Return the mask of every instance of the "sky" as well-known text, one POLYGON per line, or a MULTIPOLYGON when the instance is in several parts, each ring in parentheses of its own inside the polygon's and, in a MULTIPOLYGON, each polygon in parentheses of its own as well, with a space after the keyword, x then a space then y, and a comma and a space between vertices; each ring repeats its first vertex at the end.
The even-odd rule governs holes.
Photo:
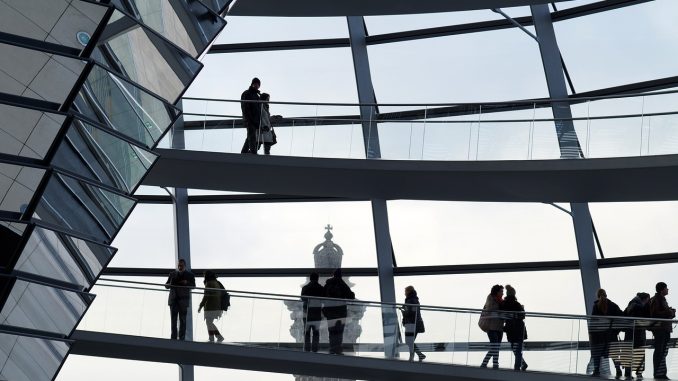
MULTIPOLYGON (((536 42, 522 31, 513 29, 372 46, 368 50, 377 101, 402 103, 481 102, 543 97, 548 94, 536 42)), ((538 204, 418 201, 388 201, 389 225, 398 266, 417 266, 577 259, 576 246, 570 216, 550 205, 538 204)), ((376 255, 371 209, 368 202, 194 205, 189 208, 193 267, 238 268, 313 267, 313 246, 323 241, 324 226, 331 223, 335 241, 344 249, 344 267, 376 267, 376 255)), ((678 5, 674 0, 656 1, 555 24, 559 44, 577 92, 677 75, 678 28, 674 20, 678 5)), ((310 102, 358 102, 350 48, 209 55, 203 58, 205 67, 185 96, 237 99, 255 75, 262 79, 262 88, 276 100, 310 102)), ((549 126, 535 127, 529 123, 516 123, 508 136, 504 124, 430 125, 380 126, 385 158, 438 160, 528 158, 551 157, 554 151, 549 126)), ((422 304, 474 308, 481 308, 492 284, 512 284, 518 291, 518 297, 528 311, 585 314, 582 288, 577 271, 396 277, 397 300, 406 285, 416 286, 422 304)), ((638 203, 591 203, 590 209, 606 258, 672 252, 678 250, 678 202, 638 203)), ((175 248, 171 205, 138 205, 113 244, 120 249, 110 266, 172 268, 175 248)), ((576 125, 589 157, 674 152, 678 143, 670 118, 632 118, 613 125, 597 122, 576 125)), ((147 294, 123 295, 102 287, 95 287, 96 299, 82 326, 122 333, 163 335, 169 314, 161 296, 147 294), (142 314, 142 318, 119 313, 129 307, 142 314)), ((223 43, 347 37, 347 27, 344 18, 319 19, 227 17, 228 24, 216 42, 223 43)), ((360 158, 363 149, 358 126, 282 130, 272 154, 360 158)), ((57 380, 112 379, 177 379, 177 367, 172 365, 70 356, 57 380)), ((623 306, 639 291, 651 292, 656 281, 673 282, 678 264, 600 270, 601 283, 611 299, 623 306)), ((501 16, 489 11, 365 18, 369 34, 374 34, 494 19, 501 16)), ((675 110, 672 96, 578 105, 572 111, 578 116, 675 110)), ((303 278, 221 279, 228 289, 298 294, 303 278)), ((224 131, 210 134, 192 133, 187 136, 189 149, 237 152, 243 141, 242 131, 224 131)), ((355 107, 271 106, 272 113, 290 116, 357 114, 355 107)), ((221 376, 234 380, 258 379, 291 380, 291 376, 198 367, 195 380, 221 376)), ((377 277, 351 277, 358 300, 379 300, 377 277)), ((238 105, 186 101, 186 112, 238 114, 238 105)), ((283 307, 261 306, 251 309, 265 315, 268 308, 281 315, 280 325, 262 325, 265 334, 289 340, 283 307)), ((452 339, 444 332, 447 317, 430 316, 431 328, 420 340, 452 339)), ((532 118, 532 110, 478 118, 532 118)), ((505 9, 512 17, 529 14, 528 8, 505 9)), ((226 321, 227 339, 238 331, 226 321)), ((197 320, 196 337, 204 336, 202 322, 197 320)), ((164 194, 163 190, 143 188, 138 192, 164 194)), ((678 305, 678 294, 669 294, 669 304, 678 305)), ((394 106, 381 111, 403 110, 409 106, 394 106)), ((191 190, 191 194, 209 194, 215 192, 191 190)), ((544 321, 533 321, 536 331, 544 321)), ((589 1, 576 1, 566 7, 589 1)))

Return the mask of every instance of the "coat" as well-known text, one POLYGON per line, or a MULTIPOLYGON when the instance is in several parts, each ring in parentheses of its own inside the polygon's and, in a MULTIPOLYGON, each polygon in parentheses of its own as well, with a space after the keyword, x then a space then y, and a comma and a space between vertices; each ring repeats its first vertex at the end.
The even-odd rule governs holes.
MULTIPOLYGON (((246 128, 251 128, 258 129, 260 124, 261 107, 261 103, 253 102, 241 102, 241 108, 243 120, 244 124, 246 128)), ((248 89, 243 92, 241 96, 241 100, 246 100, 253 101, 260 100, 259 93, 255 88, 250 86, 248 89)))
POLYGON ((191 288, 196 286, 194 274, 188 270, 181 272, 175 270, 170 273, 165 285, 166 289, 170 289, 168 300, 168 305, 172 305, 176 302, 182 308, 187 308, 191 297, 191 288), (185 280, 187 284, 181 284, 185 280))
MULTIPOLYGON (((623 341, 633 341, 633 347, 638 348, 646 345, 646 334, 647 322, 640 320, 636 320, 634 321, 629 321, 630 327, 624 330, 625 336, 623 341)), ((636 296, 629 303, 624 312, 626 316, 637 318, 649 318, 650 314, 649 303, 643 305, 640 297, 636 296)))
POLYGON ((320 298, 325 297, 325 288, 316 281, 309 281, 309 283, 302 287, 301 295, 302 297, 305 318, 309 321, 318 321, 322 320, 322 300, 308 297, 318 297, 320 298))
POLYGON ((600 305, 598 300, 595 301, 591 315, 597 316, 601 316, 601 318, 592 318, 589 325, 589 335, 591 343, 601 343, 617 341, 617 336, 621 329, 624 323, 624 319, 614 319, 608 317, 620 316, 624 315, 618 305, 607 298, 607 311, 600 305))
POLYGON ((514 343, 519 343, 527 339, 527 333, 524 321, 525 317, 524 308, 517 300, 515 296, 507 296, 500 305, 500 309, 505 312, 504 316, 505 320, 503 329, 507 336, 507 341, 514 343))
POLYGON ((221 284, 215 279, 205 282, 205 286, 206 290, 204 292, 203 298, 199 306, 203 308, 207 311, 222 311, 221 300, 221 284))
POLYGON ((496 300, 494 296, 490 294, 487 296, 486 301, 483 307, 483 311, 480 316, 479 321, 479 325, 482 330, 486 332, 491 331, 503 331, 503 327, 504 323, 498 312, 500 309, 500 303, 496 300))
MULTIPOLYGON (((659 293, 656 293, 650 300, 649 304, 650 316, 651 318, 666 319, 671 319, 675 318, 675 310, 670 307, 667 302, 665 297, 659 293)), ((672 332, 673 331, 671 322, 654 322, 650 327, 652 331, 661 330, 668 332, 672 332)))
MULTIPOLYGON (((349 286, 345 283, 341 277, 332 277, 327 280, 324 288, 325 292, 325 297, 339 299, 355 299, 355 294, 351 291, 349 286)), ((338 319, 347 317, 347 307, 345 302, 328 300, 324 302, 323 313, 327 319, 338 319)))
POLYGON ((421 333, 425 332, 424 323, 421 314, 420 303, 416 291, 406 297, 405 302, 406 306, 403 306, 402 317, 402 323, 406 328, 406 335, 413 332, 408 332, 407 327, 413 325, 414 329, 415 333, 421 333))

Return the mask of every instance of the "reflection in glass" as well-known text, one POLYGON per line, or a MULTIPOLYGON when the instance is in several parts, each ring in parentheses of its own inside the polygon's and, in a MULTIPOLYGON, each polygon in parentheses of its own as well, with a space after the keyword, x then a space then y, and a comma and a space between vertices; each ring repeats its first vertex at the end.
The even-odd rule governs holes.
POLYGON ((94 298, 94 295, 65 290, 17 279, 0 313, 0 324, 21 328, 32 329, 65 335, 69 335, 94 298))
POLYGON ((0 163, 0 210, 12 212, 23 213, 27 208, 40 182, 45 171, 42 169, 0 163))
POLYGON ((51 380, 59 369, 61 363, 68 352, 69 347, 66 342, 0 333, 0 374, 0 379, 18 381, 51 380))
POLYGON ((111 2, 120 9, 125 11, 147 26, 160 34, 196 58, 202 53, 225 25, 225 21, 199 1, 179 0, 158 0, 148 1, 134 0, 130 1, 114 0, 111 2))
POLYGON ((0 120, 0 153, 39 159, 43 159, 48 150, 65 118, 63 115, 47 113, 41 111, 1 104, 0 105, 0 114, 2 117, 0 120))
POLYGON ((79 286, 81 290, 89 289, 97 275, 115 252, 115 249, 79 239, 60 233, 40 227, 35 227, 15 267, 16 271, 33 274, 62 281, 79 286))
POLYGON ((131 193, 135 188, 157 157, 156 155, 133 145, 104 131, 103 129, 76 119, 68 131, 65 139, 58 149, 53 161, 54 165, 74 172, 91 179, 116 188, 124 192, 131 193))
POLYGON ((82 233, 104 243, 109 243, 122 224, 134 205, 134 200, 61 174, 54 174, 50 179, 43 195, 36 209, 35 216, 43 221, 82 233))
POLYGON ((116 11, 106 27, 92 56, 97 61, 111 70, 135 82, 171 103, 175 103, 196 75, 202 66, 199 62, 173 45, 139 24, 131 18, 116 11))
POLYGON ((179 114, 179 110, 151 94, 133 85, 99 66, 95 64, 75 102, 76 108, 88 117, 107 125, 150 148, 155 145, 162 135, 170 126, 179 114))

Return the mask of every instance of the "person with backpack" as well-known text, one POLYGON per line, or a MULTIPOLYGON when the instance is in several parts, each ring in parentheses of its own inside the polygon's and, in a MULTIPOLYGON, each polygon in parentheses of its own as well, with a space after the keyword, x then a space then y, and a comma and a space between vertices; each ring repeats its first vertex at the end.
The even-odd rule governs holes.
POLYGON ((413 286, 407 286, 405 289, 405 304, 402 308, 402 323, 405 329, 405 340, 409 350, 409 361, 413 361, 415 352, 416 353, 420 362, 424 360, 426 356, 415 343, 416 338, 419 333, 425 332, 425 328, 423 320, 421 316, 420 302, 416 291, 413 286))
POLYGON ((507 340, 511 345, 515 360, 514 363, 514 371, 524 371, 529 367, 525 361, 523 355, 523 348, 524 342, 527 338, 527 332, 524 320, 525 319, 524 306, 517 301, 516 294, 516 290, 510 285, 505 285, 506 296, 500 306, 501 310, 506 312, 506 318, 503 329, 506 334, 507 340))
POLYGON ((329 353, 339 355, 343 354, 343 337, 345 322, 347 315, 347 304, 344 300, 348 299, 351 300, 355 299, 355 295, 342 278, 341 269, 336 269, 332 277, 327 280, 325 284, 325 296, 335 300, 325 300, 323 311, 324 316, 327 320, 330 345, 329 353))
POLYGON ((322 319, 322 300, 317 298, 323 298, 325 295, 325 290, 323 286, 318 283, 319 277, 318 273, 312 272, 309 277, 309 283, 303 286, 301 293, 304 315, 303 319, 304 325, 304 351, 308 351, 317 352, 319 344, 319 333, 320 323, 322 319))
POLYGON ((207 270, 205 273, 204 285, 205 285, 204 295, 198 309, 199 314, 204 307, 205 312, 204 316, 209 336, 209 342, 214 342, 216 337, 217 342, 223 342, 224 338, 214 323, 214 321, 222 317, 223 313, 228 307, 229 302, 223 303, 228 298, 224 298, 224 295, 228 295, 223 286, 217 279, 216 274, 212 271, 207 270))
MULTIPOLYGON (((669 350, 669 343, 672 330, 672 322, 668 321, 662 321, 658 322, 654 322, 651 329, 654 337, 654 351, 653 355, 654 379, 668 379, 667 374, 666 358, 669 350)), ((656 283, 656 294, 649 300, 650 318, 661 319, 675 319, 675 309, 670 307, 666 299, 666 295, 668 295, 669 291, 667 284, 663 282, 656 283)))
POLYGON ((478 324, 481 329, 488 334, 489 343, 489 349, 481 364, 481 368, 486 368, 490 359, 493 359, 493 369, 499 369, 499 350, 501 342, 503 338, 503 330, 504 322, 499 314, 500 306, 503 301, 504 287, 500 285, 494 285, 486 299, 478 324))

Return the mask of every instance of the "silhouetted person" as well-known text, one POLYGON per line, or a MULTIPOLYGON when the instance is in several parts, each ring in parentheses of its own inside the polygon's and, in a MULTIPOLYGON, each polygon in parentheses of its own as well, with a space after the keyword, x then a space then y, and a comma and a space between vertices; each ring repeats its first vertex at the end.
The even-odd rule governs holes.
POLYGON ((177 270, 171 272, 165 285, 166 288, 170 289, 168 300, 171 314, 171 339, 175 339, 184 340, 186 329, 186 318, 191 296, 191 290, 195 285, 195 275, 186 269, 186 264, 184 259, 179 259, 177 266, 177 270), (179 329, 177 333, 177 317, 179 321, 179 329))
POLYGON ((304 324, 304 351, 310 351, 317 352, 319 343, 319 330, 322 317, 322 299, 316 299, 325 297, 325 290, 323 286, 318 283, 319 275, 315 272, 310 274, 309 281, 302 289, 301 294, 303 302, 303 306, 304 316, 303 320, 304 324))
MULTIPOLYGON (((592 318, 589 327, 589 334, 593 363, 594 367, 593 372, 593 376, 600 376, 601 358, 609 358, 610 348, 610 342, 617 342, 617 337, 619 330, 614 319, 606 317, 623 316, 623 313, 617 304, 608 299, 605 289, 598 289, 597 294, 598 299, 594 303, 591 315, 596 316, 602 316, 599 318, 592 318)), ((619 362, 615 360, 616 377, 622 377, 622 372, 619 362)))
MULTIPOLYGON (((672 323, 668 321, 666 322, 652 322, 651 327, 654 337, 654 351, 653 355, 654 375, 654 379, 668 379, 667 375, 666 358, 668 353, 670 336, 672 331, 672 323)), ((658 319, 671 319, 675 318, 675 309, 669 307, 666 298, 669 291, 667 284, 663 282, 656 283, 656 293, 649 301, 650 317, 658 319)))
POLYGON ((271 147, 277 143, 277 138, 271 122, 272 119, 281 118, 281 115, 270 115, 269 105, 270 95, 266 93, 262 93, 260 97, 261 100, 267 102, 261 104, 262 109, 261 112, 261 117, 259 133, 258 147, 259 149, 263 143, 265 155, 270 155, 271 147))
MULTIPOLYGON (((627 327, 624 331, 624 344, 622 352, 622 364, 624 367, 625 376, 628 380, 632 378, 632 372, 636 371, 636 377, 640 379, 645 368, 645 349, 643 348, 646 344, 646 336, 647 322, 640 320, 630 320, 627 327)), ((650 318, 649 304, 650 296, 648 293, 640 292, 629 302, 624 312, 626 316, 636 318, 650 318)))
POLYGON ((219 342, 223 342, 224 338, 220 333, 213 321, 217 320, 222 317, 223 312, 222 303, 222 289, 224 289, 223 285, 218 281, 215 273, 209 270, 205 272, 204 287, 205 285, 204 295, 198 309, 198 314, 204 308, 205 312, 204 317, 206 324, 210 342, 214 342, 215 338, 219 342))
POLYGON ((517 301, 516 294, 516 290, 510 285, 505 285, 506 296, 500 306, 501 311, 512 312, 505 315, 504 331, 507 337, 507 341, 511 344, 511 348, 514 354, 514 370, 519 371, 525 371, 528 366, 523 357, 523 346, 524 342, 527 338, 527 333, 524 321, 525 317, 524 306, 517 301))
MULTIPOLYGON (((246 153, 257 154, 257 131, 260 125, 261 109, 261 104, 257 102, 241 102, 241 107, 244 127, 246 128, 247 133, 247 137, 240 153, 246 153)), ((250 87, 242 93, 241 100, 246 101, 256 101, 260 100, 259 92, 260 84, 260 80, 257 78, 253 78, 250 87)))
POLYGON ((489 349, 482 362, 481 367, 486 368, 490 359, 493 358, 493 368, 497 370, 499 366, 498 361, 500 344, 503 338, 503 320, 499 315, 500 306, 503 300, 504 291, 504 287, 500 285, 494 285, 491 289, 490 293, 487 297, 478 323, 480 328, 487 333, 490 344, 489 349))
POLYGON ((425 354, 423 353, 415 343, 416 338, 419 333, 425 332, 424 322, 421 316, 421 310, 419 306, 420 303, 416 291, 413 286, 407 286, 405 289, 405 304, 402 308, 402 323, 405 329, 405 340, 409 350, 409 361, 413 361, 415 352, 418 356, 420 362, 426 358, 425 354))
MULTIPOLYGON (((327 320, 330 346, 329 354, 343 354, 343 335, 346 316, 347 318, 347 303, 341 300, 324 300, 323 312, 327 320)), ((355 299, 355 295, 341 277, 341 268, 334 271, 333 277, 328 279, 325 284, 325 295, 327 298, 340 299, 355 299)))

